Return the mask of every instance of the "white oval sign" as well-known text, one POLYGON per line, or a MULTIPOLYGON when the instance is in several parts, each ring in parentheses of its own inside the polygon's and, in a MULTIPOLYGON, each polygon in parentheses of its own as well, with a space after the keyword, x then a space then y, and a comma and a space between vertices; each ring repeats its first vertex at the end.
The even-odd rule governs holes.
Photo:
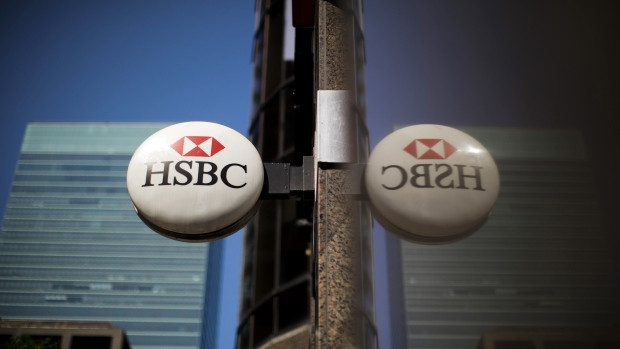
POLYGON ((369 158, 365 174, 365 185, 375 218, 387 229, 410 241, 433 244, 444 243, 459 239, 470 234, 486 220, 499 194, 499 174, 496 164, 489 153, 480 143, 470 136, 453 128, 437 125, 416 125, 400 129, 385 137, 374 149, 369 158))
POLYGON ((262 189, 264 171, 261 158, 256 149, 248 139, 234 130, 219 124, 207 122, 188 122, 173 125, 158 131, 143 142, 135 152, 129 164, 127 174, 127 186, 130 197, 139 216, 150 228, 163 235, 177 240, 188 241, 207 241, 223 237, 232 233, 243 227, 256 211, 258 199, 262 189))

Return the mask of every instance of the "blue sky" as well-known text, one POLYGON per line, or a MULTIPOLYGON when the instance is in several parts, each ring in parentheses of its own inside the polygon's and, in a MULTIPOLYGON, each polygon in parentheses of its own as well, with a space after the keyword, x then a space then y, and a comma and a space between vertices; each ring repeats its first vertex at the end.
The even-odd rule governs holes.
MULTIPOLYGON (((254 25, 253 1, 199 1, 195 0, 173 1, 142 0, 128 1, 20 1, 0 2, 0 102, 1 138, 4 165, 0 169, 0 207, 4 210, 25 127, 28 122, 45 121, 94 121, 98 122, 153 121, 176 122, 195 120, 207 120, 224 124, 245 134, 248 126, 251 78, 251 47, 254 25)), ((220 348, 233 348, 237 316, 241 232, 227 238, 226 244, 219 342, 220 348)))
MULTIPOLYGON (((54 1, 8 0, 0 2, 0 142, 3 150, 3 163, 0 169, 0 208, 5 206, 25 125, 35 121, 155 121, 174 122, 205 120, 224 124, 246 135, 250 112, 251 53, 254 24, 254 0, 206 0, 54 1)), ((392 1, 365 0, 364 29, 367 62, 366 73, 368 121, 372 145, 389 133, 396 124, 433 123, 474 126, 585 127, 590 115, 607 113, 615 103, 610 88, 613 75, 606 69, 618 62, 616 38, 618 23, 604 5, 588 6, 578 1, 547 2, 529 1, 396 0, 392 1)), ((219 347, 232 348, 237 313, 241 233, 226 239, 224 307, 219 347)), ((375 224, 375 271, 377 314, 381 347, 388 348, 386 302, 383 231, 375 224)))
MULTIPOLYGON (((6 160, 16 160, 23 130, 27 122, 36 121, 166 121, 209 120, 222 123, 245 133, 248 121, 251 79, 250 57, 254 15, 252 1, 137 1, 3 1, 0 6, 0 48, 3 53, 0 59, 0 117, 2 121, 2 144, 6 160)), ((6 161, 0 176, 0 196, 4 200, 10 186, 14 161, 6 161)))

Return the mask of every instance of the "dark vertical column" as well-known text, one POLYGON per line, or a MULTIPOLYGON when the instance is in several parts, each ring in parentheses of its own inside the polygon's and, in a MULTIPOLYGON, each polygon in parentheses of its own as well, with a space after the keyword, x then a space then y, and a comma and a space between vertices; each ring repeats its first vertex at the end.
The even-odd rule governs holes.
POLYGON ((313 38, 314 32, 313 28, 304 28, 296 28, 295 43, 295 59, 294 74, 295 78, 294 87, 294 105, 295 149, 295 155, 293 160, 296 165, 301 165, 303 161, 303 156, 312 156, 312 132, 314 128, 314 67, 313 38))

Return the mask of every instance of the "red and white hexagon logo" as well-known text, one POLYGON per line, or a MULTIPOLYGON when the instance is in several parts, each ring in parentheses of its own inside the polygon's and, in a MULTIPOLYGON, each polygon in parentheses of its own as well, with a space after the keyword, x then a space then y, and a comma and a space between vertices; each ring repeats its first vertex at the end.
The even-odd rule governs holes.
POLYGON ((183 156, 206 157, 210 157, 216 154, 220 151, 225 148, 217 139, 209 136, 184 136, 172 144, 171 147, 173 149, 178 153, 183 156))
POLYGON ((458 150, 453 145, 442 139, 414 139, 404 150, 415 158, 418 159, 446 159, 458 150))

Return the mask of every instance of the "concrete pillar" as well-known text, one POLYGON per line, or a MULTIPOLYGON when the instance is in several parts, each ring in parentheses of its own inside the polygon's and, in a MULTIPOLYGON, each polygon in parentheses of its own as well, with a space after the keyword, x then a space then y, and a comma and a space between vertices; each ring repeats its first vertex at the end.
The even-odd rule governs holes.
MULTIPOLYGON (((356 189, 351 187, 350 172, 346 164, 366 161, 360 150, 359 123, 360 114, 356 105, 358 100, 356 92, 356 18, 351 1, 330 1, 318 0, 317 12, 315 84, 317 91, 317 114, 322 113, 322 91, 343 92, 347 97, 343 103, 351 103, 339 109, 345 115, 339 115, 335 125, 328 126, 330 137, 326 140, 316 135, 314 154, 317 162, 317 174, 315 216, 315 303, 313 316, 314 336, 311 342, 311 348, 366 348, 368 324, 375 320, 368 318, 364 302, 369 280, 364 281, 363 263, 372 263, 372 259, 362 261, 364 240, 369 234, 364 235, 363 229, 370 230, 369 226, 362 227, 364 204, 352 199, 350 193, 356 189)), ((326 116, 317 115, 317 133, 323 132, 321 118, 326 116)), ((374 331, 371 335, 371 342, 377 341, 374 331)))

